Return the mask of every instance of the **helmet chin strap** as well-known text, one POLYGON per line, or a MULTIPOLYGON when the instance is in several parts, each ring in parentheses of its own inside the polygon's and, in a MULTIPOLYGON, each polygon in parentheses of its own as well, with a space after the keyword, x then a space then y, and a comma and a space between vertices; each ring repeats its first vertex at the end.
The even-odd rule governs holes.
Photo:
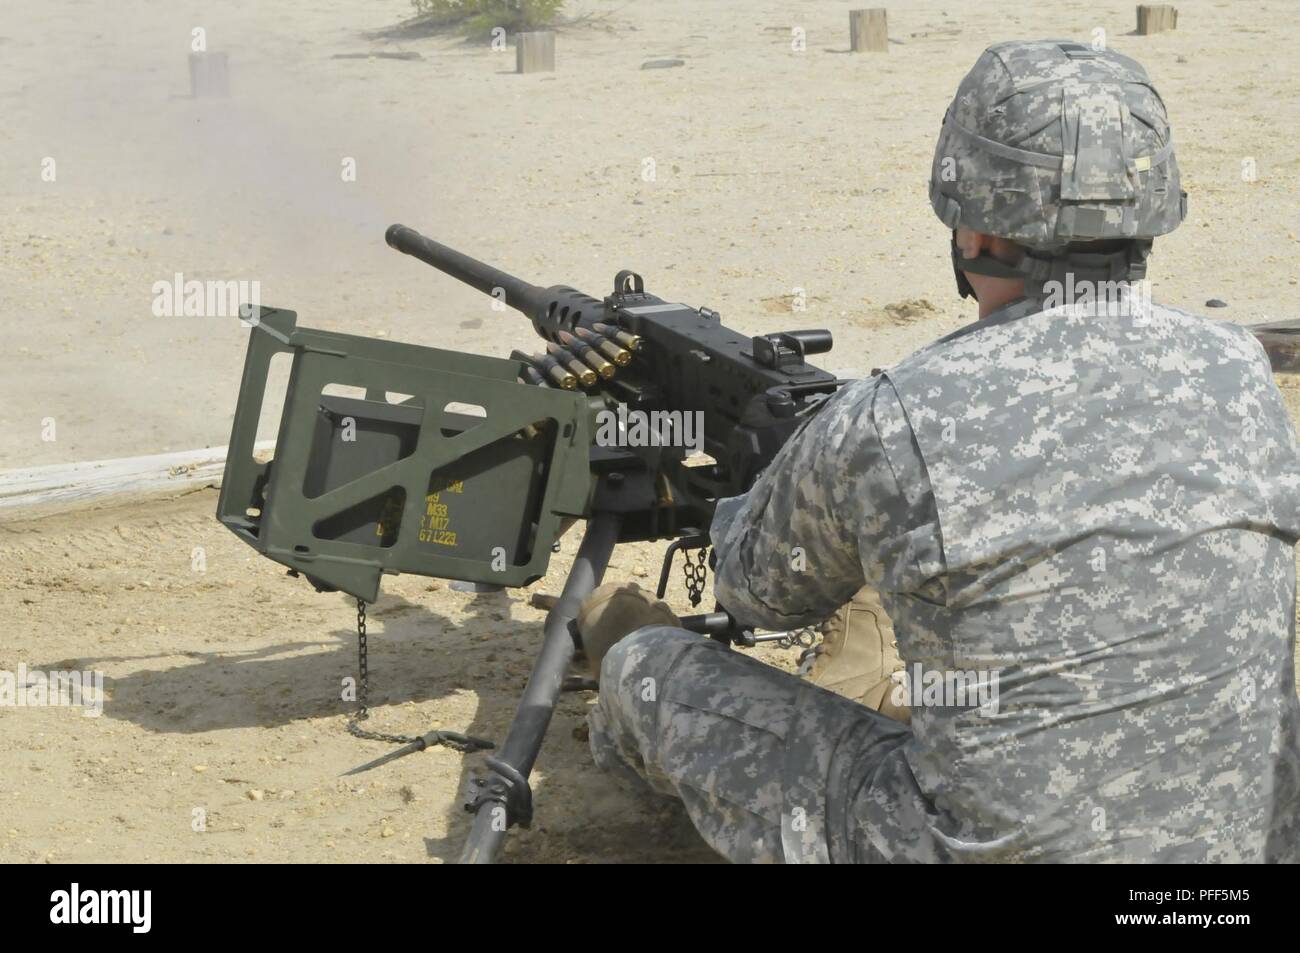
POLYGON ((958 291, 962 298, 971 297, 978 301, 978 296, 965 273, 968 272, 1002 278, 1023 279, 1027 276, 1018 266, 1008 264, 982 252, 976 258, 963 258, 955 239, 956 231, 952 232, 951 255, 958 291))
POLYGON ((1046 297, 1045 285, 1052 281, 1064 287, 1089 282, 1118 282, 1139 280, 1145 277, 1147 259, 1153 246, 1150 239, 1132 240, 1122 249, 1107 253, 1066 252, 1053 254, 1027 248, 1019 264, 1011 265, 983 253, 974 258, 963 258, 956 242, 954 229, 951 242, 951 255, 958 291, 962 298, 971 297, 978 298, 965 272, 1004 278, 1025 280, 1025 296, 1046 297))

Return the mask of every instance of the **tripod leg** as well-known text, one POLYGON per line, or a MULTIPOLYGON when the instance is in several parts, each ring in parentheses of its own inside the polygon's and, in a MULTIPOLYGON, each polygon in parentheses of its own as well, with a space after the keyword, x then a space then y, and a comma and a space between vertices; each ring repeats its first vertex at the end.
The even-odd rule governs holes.
POLYGON ((510 823, 527 823, 531 818, 531 794, 527 789, 527 780, 542 744, 576 647, 570 630, 584 599, 600 584, 617 538, 620 519, 617 514, 600 512, 592 516, 556 606, 549 612, 544 625, 544 641, 499 754, 488 761, 493 773, 486 778, 475 779, 467 809, 475 812, 472 828, 461 858, 461 863, 492 863, 510 823))

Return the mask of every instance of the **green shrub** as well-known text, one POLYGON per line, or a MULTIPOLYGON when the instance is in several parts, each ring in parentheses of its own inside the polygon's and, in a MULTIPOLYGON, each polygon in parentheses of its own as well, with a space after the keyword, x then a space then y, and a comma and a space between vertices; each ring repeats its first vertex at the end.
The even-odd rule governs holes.
POLYGON ((472 35, 490 35, 493 28, 502 27, 508 34, 535 29, 552 24, 563 6, 565 0, 411 0, 419 20, 433 27, 456 27, 472 35))

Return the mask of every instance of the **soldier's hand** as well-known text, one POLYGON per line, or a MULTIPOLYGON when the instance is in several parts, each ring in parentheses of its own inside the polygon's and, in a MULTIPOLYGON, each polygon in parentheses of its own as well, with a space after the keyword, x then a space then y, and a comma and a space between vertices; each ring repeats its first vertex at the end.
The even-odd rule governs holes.
POLYGON ((635 583, 610 582, 598 587, 584 602, 577 615, 577 629, 592 677, 599 679, 601 663, 609 650, 619 640, 640 628, 652 625, 680 626, 680 622, 668 605, 635 583))

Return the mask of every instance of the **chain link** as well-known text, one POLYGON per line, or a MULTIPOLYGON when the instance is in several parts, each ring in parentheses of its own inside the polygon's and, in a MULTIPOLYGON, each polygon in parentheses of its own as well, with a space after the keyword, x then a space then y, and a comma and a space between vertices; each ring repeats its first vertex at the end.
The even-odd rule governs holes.
POLYGON ((357 599, 358 679, 357 689, 358 711, 346 726, 349 733, 361 739, 378 741, 395 744, 410 744, 419 741, 417 737, 404 735, 378 732, 363 728, 360 723, 369 719, 368 650, 366 603, 361 599, 357 599))
POLYGON ((421 744, 439 744, 465 753, 494 747, 492 742, 455 732, 441 731, 422 737, 372 731, 361 726, 361 722, 369 720, 368 659, 368 646, 366 604, 364 600, 357 599, 358 663, 357 712, 347 725, 348 732, 358 738, 400 745, 421 744), (430 740, 436 733, 436 740, 430 740))
MULTIPOLYGON (((368 647, 366 605, 365 600, 357 599, 358 668, 359 674, 357 689, 358 709, 356 715, 347 723, 347 729, 350 734, 361 739, 408 746, 416 745, 420 751, 432 745, 442 745, 463 753, 494 748, 494 744, 490 741, 458 732, 443 730, 433 731, 422 737, 372 731, 361 726, 361 722, 369 719, 368 662, 368 647)), ((398 752, 397 757, 411 752, 398 752)), ((376 761, 366 767, 377 766, 376 761)))
POLYGON ((703 598, 707 576, 707 565, 708 545, 698 548, 698 555, 696 561, 692 562, 689 552, 684 554, 683 567, 686 590, 692 607, 698 606, 703 598))
POLYGON ((810 650, 815 644, 819 633, 817 626, 807 626, 789 631, 776 644, 783 648, 799 647, 810 650))

